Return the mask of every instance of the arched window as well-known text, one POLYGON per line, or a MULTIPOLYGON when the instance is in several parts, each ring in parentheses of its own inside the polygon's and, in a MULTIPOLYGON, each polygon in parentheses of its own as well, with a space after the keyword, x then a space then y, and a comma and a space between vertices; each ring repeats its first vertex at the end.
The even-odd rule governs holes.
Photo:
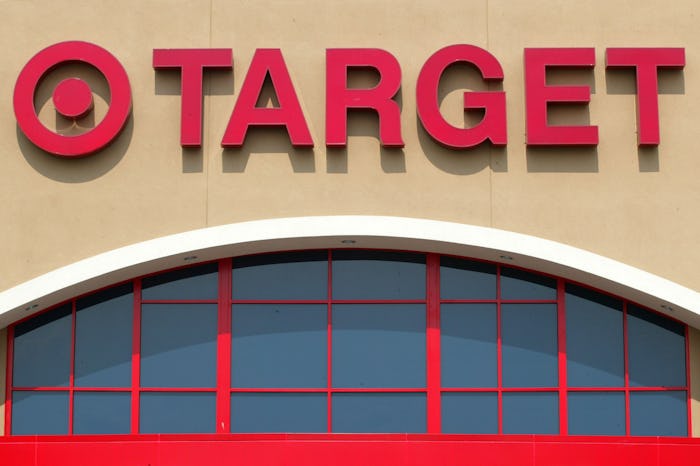
POLYGON ((8 435, 182 433, 346 433, 531 434, 689 436, 687 326, 624 300, 561 279, 502 265, 434 254, 364 250, 324 250, 267 254, 233 258, 147 276, 75 299, 9 327, 8 435))

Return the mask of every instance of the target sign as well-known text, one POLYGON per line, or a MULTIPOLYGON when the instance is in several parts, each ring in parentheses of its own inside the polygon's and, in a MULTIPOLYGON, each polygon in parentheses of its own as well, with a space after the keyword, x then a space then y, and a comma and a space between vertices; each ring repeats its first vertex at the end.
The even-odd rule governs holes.
MULTIPOLYGON (((15 86, 13 103, 16 119, 21 130, 32 143, 49 153, 64 157, 83 157, 103 148, 113 141, 123 128, 131 110, 131 91, 127 74, 120 62, 106 50, 92 43, 77 41, 67 41, 50 46, 37 53, 25 66, 20 73, 15 86), (103 75, 107 82, 111 97, 106 115, 92 130, 79 135, 61 135, 44 126, 39 119, 34 104, 35 92, 40 82, 48 72, 62 64, 80 62, 93 66, 103 75)), ((91 89, 86 82, 78 78, 67 78, 59 83, 54 90, 52 99, 57 112, 68 118, 81 118, 93 110, 93 98, 91 89)))

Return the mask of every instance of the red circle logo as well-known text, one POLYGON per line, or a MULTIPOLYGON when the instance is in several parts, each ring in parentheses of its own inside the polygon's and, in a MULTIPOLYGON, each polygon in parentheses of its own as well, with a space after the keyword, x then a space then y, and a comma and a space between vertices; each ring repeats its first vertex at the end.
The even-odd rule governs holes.
MULTIPOLYGON (((27 138, 37 146, 49 153, 64 157, 80 157, 88 155, 107 146, 122 130, 131 111, 131 91, 127 74, 120 62, 106 50, 94 44, 78 41, 67 41, 50 46, 36 54, 25 66, 20 73, 15 86, 13 103, 15 115, 20 128, 27 138), (34 104, 35 91, 43 77, 52 69, 63 63, 82 62, 95 67, 105 78, 109 87, 110 95, 109 109, 101 122, 88 132, 78 135, 62 135, 50 130, 42 124, 38 117, 34 104)), ((90 112, 93 107, 92 93, 87 83, 77 78, 68 78, 56 85, 52 98, 58 113, 69 118, 80 118, 90 112)))

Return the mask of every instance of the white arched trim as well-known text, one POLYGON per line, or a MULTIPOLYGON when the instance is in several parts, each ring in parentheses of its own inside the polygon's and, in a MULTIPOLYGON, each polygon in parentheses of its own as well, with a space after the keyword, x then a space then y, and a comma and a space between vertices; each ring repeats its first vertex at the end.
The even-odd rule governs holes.
POLYGON ((599 255, 559 243, 527 235, 490 228, 430 220, 380 216, 317 216, 251 221, 196 230, 155 239, 109 251, 55 270, 0 293, 0 326, 5 326, 30 314, 81 294, 142 275, 191 263, 203 262, 223 257, 280 250, 350 247, 398 249, 440 253, 477 258, 532 269, 589 285, 633 301, 700 328, 700 293, 652 274, 599 255))

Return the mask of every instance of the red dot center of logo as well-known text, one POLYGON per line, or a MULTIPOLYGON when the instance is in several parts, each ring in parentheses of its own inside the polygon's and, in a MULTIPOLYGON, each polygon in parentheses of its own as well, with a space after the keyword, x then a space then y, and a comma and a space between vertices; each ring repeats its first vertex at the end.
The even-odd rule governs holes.
POLYGON ((93 107, 93 96, 90 87, 82 80, 78 78, 69 78, 60 82, 54 90, 52 98, 56 111, 63 116, 76 119, 85 116, 93 107))

